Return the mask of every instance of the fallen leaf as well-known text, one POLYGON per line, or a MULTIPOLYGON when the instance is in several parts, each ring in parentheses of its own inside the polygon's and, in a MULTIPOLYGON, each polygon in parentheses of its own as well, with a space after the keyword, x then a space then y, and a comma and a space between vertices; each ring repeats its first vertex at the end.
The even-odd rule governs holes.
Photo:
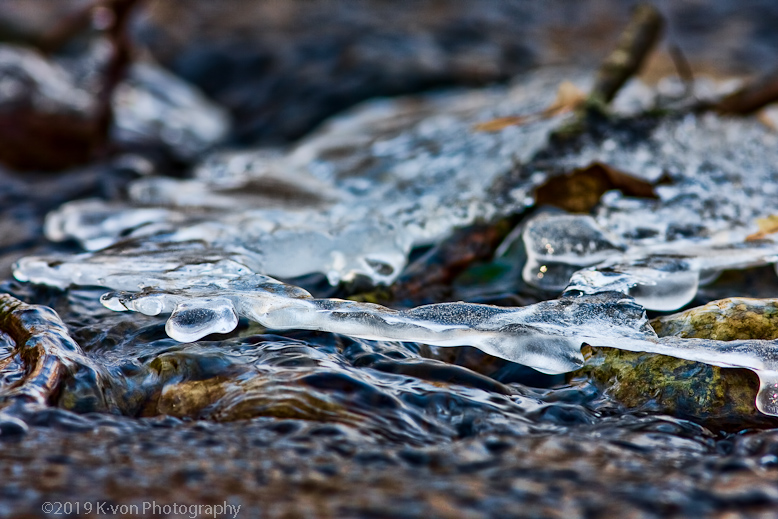
POLYGON ((756 220, 759 231, 746 237, 746 241, 752 241, 764 239, 768 235, 778 232, 778 215, 770 215, 765 218, 761 218, 756 220))
POLYGON ((473 129, 482 132, 493 132, 500 131, 508 127, 524 125, 533 122, 558 116, 576 109, 584 103, 587 97, 586 93, 581 90, 568 80, 564 80, 558 88, 554 102, 541 112, 522 116, 509 116, 497 118, 483 123, 476 124, 473 129))
POLYGON ((585 102, 588 95, 570 81, 564 80, 558 88, 555 101, 542 113, 543 117, 548 118, 563 114, 575 110, 585 102))
POLYGON ((480 123, 474 126, 474 131, 489 132, 496 132, 511 126, 525 125, 532 116, 509 116, 507 117, 501 117, 482 123, 480 123))
POLYGON ((536 204, 543 204, 552 205, 574 213, 588 213, 597 205, 603 193, 610 190, 616 189, 628 196, 647 198, 658 198, 651 183, 615 169, 606 164, 599 162, 595 162, 585 168, 577 169, 570 173, 553 177, 549 179, 542 185, 535 189, 535 196, 536 204))

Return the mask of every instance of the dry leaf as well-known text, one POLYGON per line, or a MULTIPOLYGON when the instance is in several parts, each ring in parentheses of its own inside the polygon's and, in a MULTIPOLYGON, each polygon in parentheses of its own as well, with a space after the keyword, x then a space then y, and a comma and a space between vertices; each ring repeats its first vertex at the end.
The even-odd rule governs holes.
POLYGON ((646 181, 615 169, 606 164, 599 162, 595 162, 585 168, 577 169, 568 174, 552 177, 535 190, 535 196, 536 204, 543 204, 552 205, 574 213, 588 213, 597 205, 603 193, 616 188, 628 196, 647 198, 657 198, 652 185, 646 181))
POLYGON ((500 131, 511 126, 518 126, 553 117, 572 111, 581 106, 586 99, 586 94, 567 79, 560 84, 557 91, 557 95, 553 103, 540 113, 536 113, 523 116, 510 116, 497 118, 486 122, 475 125, 473 130, 483 132, 493 132, 500 131))
POLYGON ((474 126, 474 131, 489 132, 495 132, 511 126, 525 124, 530 116, 508 116, 494 119, 483 123, 480 123, 474 126))
POLYGON ((768 235, 778 232, 778 215, 769 215, 768 217, 755 220, 756 221, 759 231, 746 237, 746 241, 752 241, 764 239, 768 235))
POLYGON ((555 101, 542 113, 543 117, 549 118, 575 110, 584 103, 587 97, 586 93, 581 90, 569 80, 564 80, 558 88, 555 101))
POLYGON ((771 107, 765 108, 761 110, 757 113, 757 119, 763 124, 770 129, 774 131, 778 131, 778 105, 772 105, 771 107))

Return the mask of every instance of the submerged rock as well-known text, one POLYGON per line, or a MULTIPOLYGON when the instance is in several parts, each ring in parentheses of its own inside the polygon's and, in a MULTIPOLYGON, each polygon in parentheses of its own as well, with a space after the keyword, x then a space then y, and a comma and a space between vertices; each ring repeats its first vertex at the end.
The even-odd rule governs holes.
POLYGON ((85 163, 94 152, 96 103, 88 91, 75 83, 70 73, 63 67, 47 59, 40 53, 31 49, 9 45, 0 45, 0 162, 15 169, 23 170, 36 169, 57 169, 85 163))
MULTIPOLYGON (((627 408, 664 413, 704 422, 716 426, 742 426, 755 423, 765 423, 765 417, 759 414, 753 403, 759 388, 759 381, 747 370, 724 368, 656 354, 631 352, 608 348, 592 348, 585 367, 574 375, 591 378, 614 400, 627 408)), ((746 340, 772 340, 778 338, 778 300, 770 299, 731 298, 714 302, 676 314, 657 318, 650 323, 659 336, 705 339, 723 341, 746 340)), ((773 347, 778 355, 778 346, 773 347)))

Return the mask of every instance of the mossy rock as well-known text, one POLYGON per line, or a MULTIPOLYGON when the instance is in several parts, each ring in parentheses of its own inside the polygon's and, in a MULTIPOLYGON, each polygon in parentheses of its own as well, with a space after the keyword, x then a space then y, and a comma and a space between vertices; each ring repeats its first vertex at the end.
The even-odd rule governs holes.
POLYGON ((226 394, 225 380, 218 376, 212 379, 182 382, 165 386, 158 399, 155 414, 160 414, 181 417, 188 417, 199 418, 204 409, 214 404, 226 394))
MULTIPOLYGON (((625 351, 611 348, 584 348, 588 365, 574 373, 574 377, 592 379, 611 399, 628 408, 668 414, 697 421, 713 427, 723 427, 765 424, 775 425, 775 418, 763 415, 755 407, 754 403, 759 385, 758 377, 749 370, 718 367, 656 354, 625 351)), ((655 319, 651 323, 659 336, 725 340, 778 338, 778 300, 732 298, 714 302, 676 314, 655 319)))
POLYGON ((691 419, 715 426, 739 425, 764 421, 766 417, 757 411, 754 402, 759 385, 758 377, 749 370, 723 368, 656 354, 632 352, 610 348, 592 348, 586 367, 576 372, 576 376, 584 376, 593 380, 612 399, 627 408, 669 414, 677 417, 691 419))
POLYGON ((676 314, 655 319, 650 323, 660 337, 673 336, 688 338, 713 339, 722 341, 756 339, 772 340, 778 338, 778 299, 729 298, 724 300, 714 301, 705 305, 676 314))

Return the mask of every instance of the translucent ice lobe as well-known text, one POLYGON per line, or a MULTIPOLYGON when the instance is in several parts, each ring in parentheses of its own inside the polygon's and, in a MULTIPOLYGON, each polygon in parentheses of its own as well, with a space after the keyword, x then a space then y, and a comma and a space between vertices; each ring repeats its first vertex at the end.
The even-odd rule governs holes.
POLYGON ((527 283, 549 290, 561 290, 567 285, 571 275, 580 268, 598 263, 621 253, 625 249, 598 226, 591 216, 563 215, 543 215, 528 222, 523 232, 522 237, 527 253, 527 261, 523 270, 523 277, 527 283))
POLYGON ((146 236, 163 230, 172 229, 174 224, 182 219, 179 216, 164 208, 143 208, 130 212, 125 211, 119 206, 96 199, 89 199, 66 203, 57 210, 48 214, 45 221, 44 231, 47 238, 53 241, 62 241, 73 238, 79 241, 86 250, 99 250, 112 244, 118 235, 141 235, 146 236))
POLYGON ((599 266, 577 272, 571 278, 566 291, 578 291, 591 294, 607 291, 617 291, 634 297, 637 303, 652 310, 667 311, 675 310, 690 302, 696 294, 699 283, 699 270, 690 264, 687 258, 652 256, 647 259, 636 260, 630 263, 621 263, 614 265, 599 266))
POLYGON ((522 232, 528 258, 522 273, 525 282, 549 290, 562 290, 592 294, 615 291, 630 295, 640 304, 649 309, 664 311, 676 310, 693 299, 701 282, 701 275, 709 279, 722 269, 738 269, 774 262, 778 259, 778 244, 771 241, 742 242, 743 236, 736 233, 732 242, 719 243, 702 239, 655 243, 643 243, 639 240, 621 243, 611 236, 590 216, 564 215, 542 215, 529 221, 522 232), (583 265, 591 268, 579 270, 583 265))
POLYGON ((98 255, 89 254, 54 256, 45 258, 33 257, 22 258, 15 266, 14 275, 18 280, 54 286, 64 289, 72 285, 91 286, 103 286, 118 290, 135 291, 153 287, 158 290, 193 290, 192 295, 197 295, 196 288, 206 286, 213 290, 239 279, 247 286, 265 283, 279 283, 272 278, 259 274, 255 274, 245 266, 246 258, 217 249, 211 249, 198 242, 168 244, 163 248, 153 249, 149 245, 140 250, 131 248, 117 247, 105 250, 98 255))
POLYGON ((188 342, 196 340, 213 333, 227 333, 231 331, 237 326, 238 318, 234 311, 231 300, 224 298, 202 298, 192 301, 186 301, 178 304, 169 319, 165 328, 170 337, 181 342, 188 342))
POLYGON ((762 413, 770 415, 778 416, 778 371, 755 371, 760 380, 760 386, 756 401, 756 406, 762 413))
POLYGON ((640 283, 631 288, 627 293, 633 297, 638 303, 647 308, 660 311, 671 311, 676 310, 691 302, 697 292, 699 281, 699 272, 692 270, 666 273, 652 281, 640 283))

